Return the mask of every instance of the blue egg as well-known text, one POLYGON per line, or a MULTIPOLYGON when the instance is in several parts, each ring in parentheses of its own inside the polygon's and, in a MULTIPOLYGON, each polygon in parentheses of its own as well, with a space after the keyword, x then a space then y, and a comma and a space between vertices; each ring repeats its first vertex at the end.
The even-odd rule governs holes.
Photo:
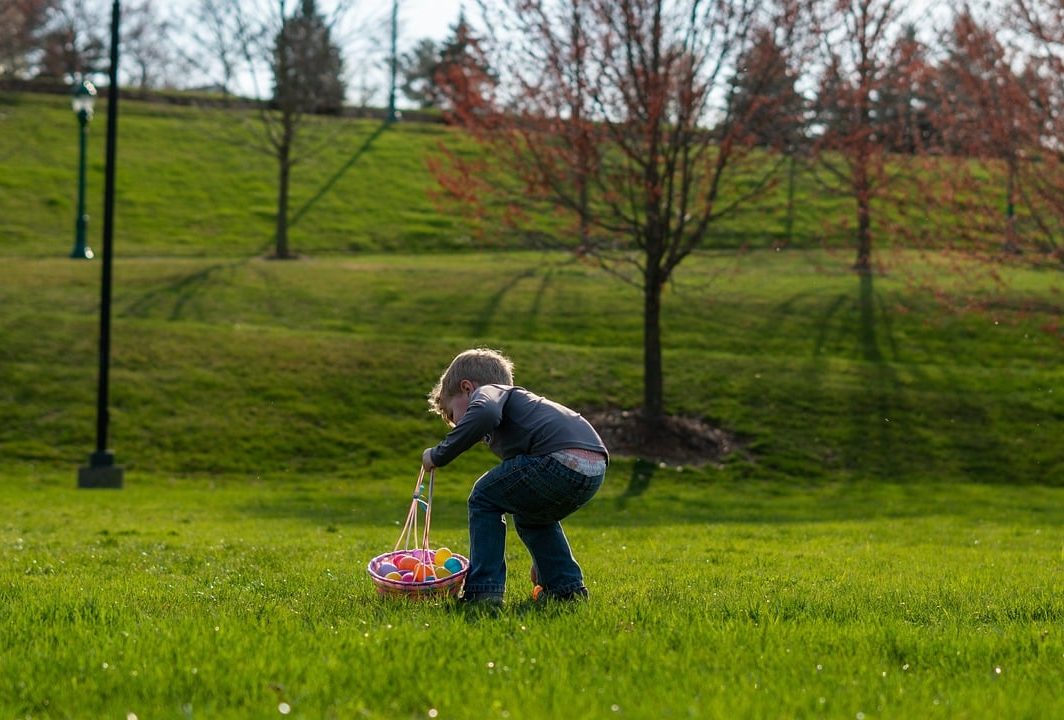
POLYGON ((381 576, 384 576, 391 572, 397 572, 398 568, 393 564, 388 562, 383 562, 378 568, 377 574, 381 576))
POLYGON ((444 564, 444 567, 451 571, 452 574, 459 572, 462 568, 462 562, 455 557, 448 558, 444 564))

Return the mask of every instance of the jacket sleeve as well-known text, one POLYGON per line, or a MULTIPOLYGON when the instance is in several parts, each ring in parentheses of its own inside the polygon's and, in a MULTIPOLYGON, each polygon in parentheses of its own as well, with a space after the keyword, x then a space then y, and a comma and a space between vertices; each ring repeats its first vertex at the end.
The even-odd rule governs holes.
POLYGON ((431 458, 436 467, 443 467, 490 434, 501 423, 503 406, 508 395, 508 389, 497 386, 484 386, 476 390, 471 397, 467 410, 461 420, 431 452, 431 458))

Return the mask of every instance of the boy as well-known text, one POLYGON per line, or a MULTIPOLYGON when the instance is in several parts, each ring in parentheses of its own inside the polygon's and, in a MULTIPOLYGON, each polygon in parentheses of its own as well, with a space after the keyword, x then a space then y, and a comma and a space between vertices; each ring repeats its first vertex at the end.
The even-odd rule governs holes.
POLYGON ((428 396, 430 408, 453 427, 442 442, 423 452, 422 463, 427 470, 444 466, 482 439, 503 462, 479 477, 468 499, 470 546, 470 568, 465 581, 462 602, 501 605, 505 586, 505 513, 511 513, 518 535, 532 556, 532 583, 543 586, 539 597, 569 600, 586 598, 589 594, 559 521, 587 503, 602 484, 609 455, 599 435, 580 414, 513 384, 512 361, 491 349, 472 349, 456 356, 428 396))

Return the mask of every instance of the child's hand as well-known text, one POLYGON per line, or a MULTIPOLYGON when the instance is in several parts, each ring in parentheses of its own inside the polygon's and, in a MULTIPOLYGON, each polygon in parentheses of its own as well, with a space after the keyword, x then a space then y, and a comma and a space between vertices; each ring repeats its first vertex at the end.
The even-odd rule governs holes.
POLYGON ((428 448, 423 452, 422 459, 422 463, 425 470, 429 471, 435 468, 431 455, 432 448, 428 448))

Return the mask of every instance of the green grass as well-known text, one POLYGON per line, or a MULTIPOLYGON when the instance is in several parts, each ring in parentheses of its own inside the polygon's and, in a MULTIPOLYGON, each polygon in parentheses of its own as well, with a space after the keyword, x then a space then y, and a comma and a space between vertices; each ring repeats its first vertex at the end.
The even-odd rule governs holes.
MULTIPOLYGON (((363 565, 395 542, 421 451, 444 431, 426 412, 423 396, 453 352, 478 342, 502 347, 517 360, 517 380, 574 406, 637 405, 640 398, 639 297, 615 280, 558 255, 508 254, 305 260, 119 259, 116 270, 111 444, 128 475, 122 492, 75 491, 74 474, 93 446, 98 265, 61 259, 9 258, 0 297, 0 453, 5 459, 0 558, 0 716, 242 717, 279 715, 282 704, 296 717, 612 717, 1056 717, 1062 709, 1062 479, 1060 338, 1042 329, 1060 310, 1051 275, 1016 269, 1008 289, 975 281, 962 287, 966 297, 982 296, 985 313, 949 313, 901 273, 861 283, 821 253, 779 253, 695 258, 665 298, 667 397, 671 409, 709 418, 743 437, 746 449, 718 467, 672 467, 617 457, 602 495, 566 525, 596 598, 588 607, 538 613, 524 602, 526 558, 511 537, 510 606, 500 618, 467 617, 446 607, 377 601, 363 565)), ((436 542, 465 550, 464 496, 492 456, 478 447, 441 472, 434 528, 436 542)))
MULTIPOLYGON (((518 382, 579 409, 641 403, 641 300, 637 291, 568 256, 527 252, 442 253, 472 245, 463 221, 434 207, 422 156, 448 133, 438 127, 344 125, 349 150, 302 167, 294 247, 311 255, 294 263, 261 260, 271 229, 270 163, 213 138, 238 121, 224 114, 130 103, 123 122, 119 249, 115 269, 110 445, 127 474, 120 492, 75 491, 75 473, 93 448, 100 264, 66 259, 72 236, 72 121, 64 100, 0 95, 0 459, 0 717, 273 717, 285 706, 293 717, 663 717, 1055 717, 1062 714, 1064 463, 1060 272, 1014 266, 997 283, 975 265, 901 252, 881 255, 889 272, 859 280, 846 268, 851 258, 814 250, 699 254, 684 262, 664 297, 666 405, 731 430, 744 446, 719 466, 679 467, 616 456, 601 495, 566 525, 595 597, 589 606, 541 613, 525 603, 527 559, 512 536, 509 608, 498 618, 470 617, 433 603, 412 606, 377 600, 363 568, 371 556, 392 548, 421 454, 444 430, 423 399, 452 354, 478 343, 502 348, 516 360, 518 382), (383 254, 389 248, 435 252, 383 254)), ((441 472, 433 527, 436 542, 466 551, 464 499, 474 478, 494 461, 478 447, 441 472)))
MULTIPOLYGON (((272 247, 276 201, 276 161, 261 149, 264 134, 255 114, 128 101, 121 104, 116 172, 116 242, 127 255, 226 256, 260 254, 272 247)), ((309 118, 291 181, 290 238, 293 250, 305 253, 356 251, 366 249, 454 249, 468 246, 471 239, 455 218, 439 211, 428 190, 435 186, 424 159, 454 134, 442 125, 415 125, 387 128, 378 123, 309 118)), ((65 97, 0 94, 0 233, 2 254, 53 256, 73 244, 77 167, 77 126, 65 97)), ((99 251, 103 201, 106 111, 103 106, 90 126, 87 201, 90 246, 99 251)))
MULTIPOLYGON (((517 360, 519 381, 579 408, 639 405, 642 389, 640 298, 633 289, 562 256, 527 254, 376 256, 281 263, 254 259, 122 259, 115 268, 113 364, 113 444, 131 468, 167 473, 308 471, 347 474, 362 466, 413 459, 440 431, 427 412, 423 397, 453 353, 477 343, 501 346, 517 360)), ((737 456, 721 471, 733 478, 1062 483, 1060 338, 1042 328, 1061 313, 1051 274, 1016 270, 1012 289, 975 286, 990 308, 982 313, 952 313, 907 281, 906 271, 861 282, 819 252, 693 258, 667 293, 664 312, 666 401, 672 411, 704 417, 742 436, 754 459, 737 456)), ((11 462, 80 462, 94 432, 98 265, 62 260, 10 258, 0 300, 6 311, 0 319, 0 450, 11 462)))
MULTIPOLYGON (((243 480, 177 482, 141 474, 121 492, 75 491, 70 473, 36 473, 9 478, 0 489, 7 512, 0 524, 0 638, 0 715, 7 717, 281 717, 282 702, 294 718, 772 717, 1059 717, 1064 660, 1060 489, 962 484, 817 484, 690 482, 676 472, 660 473, 646 489, 632 488, 622 462, 596 500, 566 525, 594 595, 588 606, 542 610, 527 604, 527 555, 511 535, 508 606, 499 617, 465 614, 442 602, 418 604, 377 599, 363 565, 394 542, 413 476, 379 477, 369 471, 349 481, 305 474, 281 483, 243 480)), ((443 469, 432 523, 437 543, 464 549, 464 498, 469 477, 443 469)))
MULTIPOLYGON (((389 126, 374 121, 310 117, 300 131, 291 181, 290 244, 294 252, 317 255, 375 251, 452 251, 477 247, 521 248, 545 234, 557 238, 573 232, 564 219, 542 208, 525 207, 526 222, 520 231, 475 219, 444 199, 428 165, 443 145, 468 153, 482 152, 457 131, 443 125, 405 122, 389 126)), ((118 155, 116 167, 116 243, 124 256, 243 256, 261 254, 273 247, 277 162, 265 151, 263 126, 254 113, 141 102, 127 99, 120 104, 118 155)), ((77 169, 77 125, 66 97, 23 93, 0 94, 0 255, 52 257, 69 251, 73 244, 77 169)), ((788 232, 785 182, 778 185, 760 202, 715 225, 707 244, 713 247, 769 247, 781 241, 795 247, 819 247, 827 238, 847 246, 840 229, 853 215, 852 201, 826 195, 807 171, 796 179, 793 221, 788 232)), ((101 103, 90 127, 87 182, 88 244, 99 252, 103 213, 106 103, 101 103)))

